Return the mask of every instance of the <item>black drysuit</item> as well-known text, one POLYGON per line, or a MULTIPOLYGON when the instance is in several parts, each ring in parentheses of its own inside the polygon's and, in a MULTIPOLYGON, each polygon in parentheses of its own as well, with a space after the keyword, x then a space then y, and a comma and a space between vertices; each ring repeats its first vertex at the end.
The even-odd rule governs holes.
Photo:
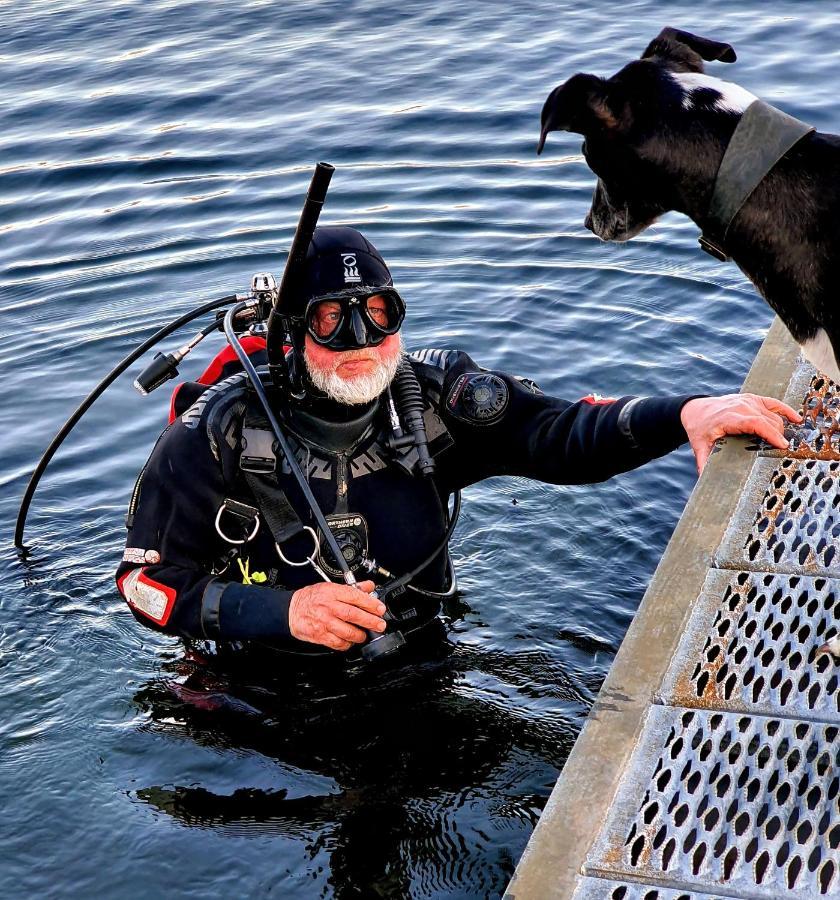
MULTIPOLYGON (((409 357, 420 382, 426 406, 424 417, 436 471, 430 479, 409 471, 415 450, 391 451, 388 446, 389 421, 384 402, 360 411, 358 418, 322 429, 310 410, 293 408, 283 423, 323 512, 336 516, 336 529, 347 527, 358 553, 399 576, 433 553, 446 530, 448 497, 461 488, 494 475, 518 475, 558 484, 598 482, 665 454, 687 441, 679 413, 689 396, 603 400, 591 396, 574 403, 544 395, 531 381, 481 369, 462 351, 422 350, 409 357)), ((286 498, 304 526, 315 524, 278 449, 265 450, 272 443, 269 431, 248 430, 259 418, 259 408, 242 372, 211 386, 162 434, 137 482, 129 511, 127 549, 116 576, 119 588, 136 617, 147 626, 183 637, 221 641, 255 640, 292 649, 316 649, 289 636, 288 609, 293 590, 320 580, 312 565, 292 566, 282 562, 264 515, 252 539, 237 545, 226 542, 217 531, 237 540, 250 537, 257 522, 249 508, 259 506, 240 468, 240 455, 275 471, 258 476, 286 498), (218 513, 227 499, 247 506, 230 505, 218 513)), ((446 554, 441 552, 416 583, 438 592, 447 586, 446 554)), ((315 544, 308 531, 300 531, 280 548, 288 561, 303 561, 315 544)), ((396 605, 407 619, 434 614, 433 603, 407 591, 396 605)), ((324 568, 337 569, 327 553, 319 559, 324 568)))

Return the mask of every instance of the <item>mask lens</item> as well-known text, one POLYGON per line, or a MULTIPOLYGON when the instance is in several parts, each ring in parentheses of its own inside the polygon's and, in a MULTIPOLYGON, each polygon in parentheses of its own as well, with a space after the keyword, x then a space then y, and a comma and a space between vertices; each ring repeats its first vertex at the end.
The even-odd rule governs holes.
POLYGON ((376 294, 366 298, 366 314, 371 323, 377 328, 386 333, 393 333, 398 329, 403 319, 404 309, 401 302, 395 293, 384 292, 380 294, 376 294))
POLYGON ((343 317, 341 303, 334 301, 326 300, 313 305, 309 311, 308 325, 313 335, 322 340, 327 340, 339 330, 343 317))
POLYGON ((306 326, 310 335, 319 343, 337 350, 379 344, 385 337, 398 331, 404 318, 405 308, 400 296, 390 288, 368 295, 335 295, 311 302, 306 312, 306 326))

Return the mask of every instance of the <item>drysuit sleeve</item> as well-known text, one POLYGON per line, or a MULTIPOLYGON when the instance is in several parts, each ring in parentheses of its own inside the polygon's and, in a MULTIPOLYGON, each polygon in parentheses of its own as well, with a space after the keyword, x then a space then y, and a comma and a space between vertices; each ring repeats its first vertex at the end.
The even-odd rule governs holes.
POLYGON ((129 507, 127 546, 117 573, 117 586, 136 618, 151 628, 181 637, 237 640, 258 639, 274 642, 289 640, 288 612, 291 593, 280 589, 236 583, 211 574, 212 565, 231 547, 220 538, 215 529, 216 513, 227 495, 224 465, 212 452, 206 427, 186 427, 181 420, 177 420, 162 434, 139 478, 129 507))
POLYGON ((532 381, 481 369, 466 354, 460 353, 448 364, 440 402, 441 418, 454 439, 455 451, 450 461, 454 486, 465 486, 488 476, 508 474, 524 476, 551 483, 576 484, 602 481, 672 451, 688 440, 679 416, 683 405, 696 395, 642 398, 627 396, 616 399, 605 399, 591 395, 575 402, 544 395, 532 381))

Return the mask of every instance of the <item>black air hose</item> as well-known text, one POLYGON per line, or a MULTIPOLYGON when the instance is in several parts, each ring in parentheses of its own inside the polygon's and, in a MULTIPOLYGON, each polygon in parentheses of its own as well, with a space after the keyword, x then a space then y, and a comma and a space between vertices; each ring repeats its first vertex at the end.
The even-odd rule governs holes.
POLYGON ((392 389, 398 410, 407 430, 411 435, 418 453, 417 465, 422 475, 427 477, 434 474, 435 464, 428 451, 428 443, 423 416, 424 404, 421 389, 416 375, 408 360, 402 359, 392 385, 392 389))
POLYGON ((87 396, 64 424, 45 451, 31 476, 20 505, 15 530, 14 540, 15 546, 21 550, 25 550, 23 543, 24 529, 29 507, 40 479, 58 448, 87 410, 115 379, 150 348, 176 330, 198 317, 240 299, 235 293, 206 303, 183 315, 167 325, 162 327, 125 357, 87 396))

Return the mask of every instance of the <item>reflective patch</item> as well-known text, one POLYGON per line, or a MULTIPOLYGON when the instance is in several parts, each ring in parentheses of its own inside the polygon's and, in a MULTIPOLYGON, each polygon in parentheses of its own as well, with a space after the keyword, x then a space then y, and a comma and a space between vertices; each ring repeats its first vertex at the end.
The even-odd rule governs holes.
POLYGON ((147 564, 154 564, 159 563, 161 558, 159 552, 154 550, 147 550, 140 548, 127 547, 123 553, 122 561, 140 565, 147 564))
POLYGON ((162 626, 168 622, 176 596, 176 591, 149 578, 144 573, 142 568, 132 570, 124 576, 118 585, 124 597, 131 607, 162 626))
POLYGON ((506 410, 509 398, 509 391, 506 383, 499 377, 490 373, 466 373, 458 378, 450 390, 446 403, 448 409, 457 418, 475 424, 488 425, 498 420, 506 410))

